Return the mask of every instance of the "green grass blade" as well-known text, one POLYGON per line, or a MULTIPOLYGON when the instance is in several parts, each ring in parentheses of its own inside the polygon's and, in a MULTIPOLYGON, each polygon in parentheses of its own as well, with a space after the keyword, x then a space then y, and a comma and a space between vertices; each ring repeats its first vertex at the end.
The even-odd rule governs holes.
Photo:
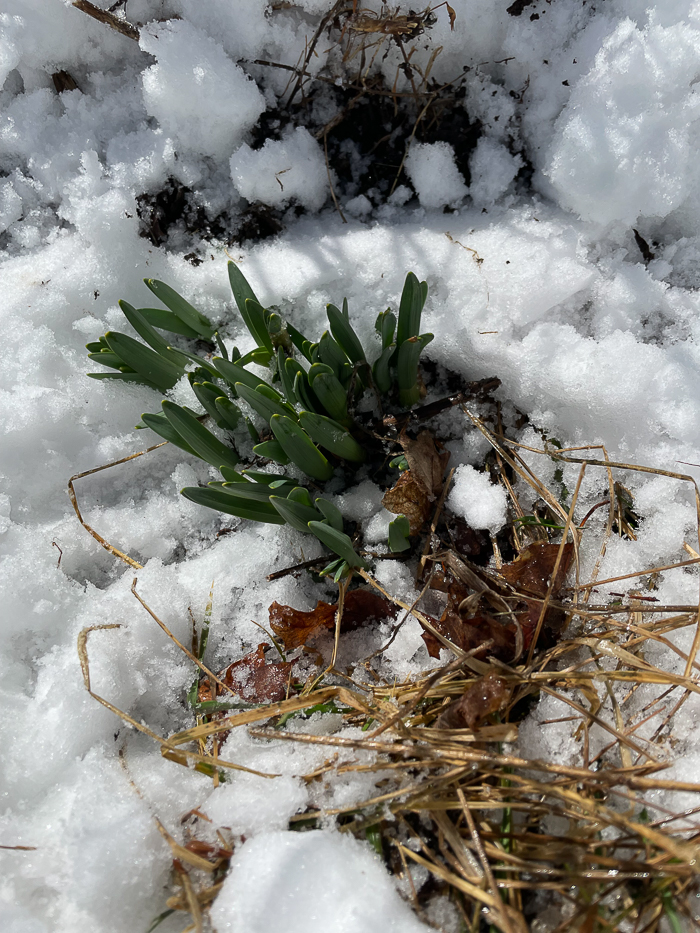
POLYGON ((214 330, 209 320, 180 295, 172 287, 161 281, 153 279, 143 279, 146 285, 166 307, 172 311, 189 327, 206 340, 213 340, 214 330))
POLYGON ((218 468, 222 464, 234 468, 240 460, 233 449, 225 445, 209 431, 193 416, 179 406, 165 399, 162 404, 165 416, 173 427, 200 458, 218 468))
POLYGON ((133 370, 157 386, 163 391, 172 388, 184 373, 184 367, 180 367, 162 357, 153 350, 131 337, 115 332, 108 332, 105 337, 111 351, 119 357, 133 370))
POLYGON ((333 474, 333 468, 325 457, 312 442, 308 436, 299 425, 286 416, 274 415, 271 419, 270 424, 276 439, 283 449, 285 453, 303 472, 317 480, 324 481, 330 479, 333 474))
POLYGON ((218 511, 259 522, 280 525, 286 523, 280 515, 269 503, 260 503, 233 496, 229 492, 216 487, 186 487, 181 490, 181 494, 186 498, 198 504, 218 511))
POLYGON ((340 458, 359 463, 366 459, 365 451, 359 443, 337 422, 324 416, 311 412, 304 411, 299 414, 300 424, 314 442, 340 458))
POLYGON ((367 564, 354 550, 351 539, 345 534, 327 524, 315 521, 311 521, 308 526, 310 531, 327 547, 348 563, 352 567, 366 568, 367 564))
POLYGON ((228 274, 231 287, 234 298, 239 311, 243 314, 246 300, 251 299, 257 302, 257 298, 252 288, 238 266, 233 262, 229 260, 228 267, 228 274))

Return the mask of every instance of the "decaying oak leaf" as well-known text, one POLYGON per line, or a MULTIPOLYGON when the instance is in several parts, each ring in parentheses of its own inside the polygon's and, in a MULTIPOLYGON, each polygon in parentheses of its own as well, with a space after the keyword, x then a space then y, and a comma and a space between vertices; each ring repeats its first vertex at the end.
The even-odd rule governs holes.
POLYGON ((511 692, 506 681, 491 673, 480 678, 466 690, 462 697, 453 703, 441 714, 436 723, 437 727, 446 729, 466 727, 473 730, 485 719, 505 706, 511 692))
MULTIPOLYGON (((463 651, 472 651, 483 645, 483 649, 475 653, 476 658, 481 659, 495 657, 506 662, 511 661, 516 654, 517 638, 517 630, 513 622, 505 625, 485 612, 468 618, 464 618, 449 604, 440 619, 428 618, 438 632, 463 651)), ((423 631, 422 636, 430 656, 439 659, 442 644, 431 632, 423 631)))
POLYGON ((422 430, 415 439, 410 438, 403 430, 398 439, 403 449, 412 476, 415 482, 424 489, 430 499, 440 494, 443 484, 443 478, 446 466, 450 456, 449 451, 439 453, 433 436, 428 430, 422 430))
POLYGON ((385 493, 382 502, 384 508, 393 513, 405 515, 409 522, 411 535, 417 534, 429 516, 431 511, 430 498, 424 487, 414 479, 412 472, 409 470, 402 473, 395 485, 385 493))
MULTIPOLYGON (((315 635, 334 630, 337 606, 320 600, 312 611, 302 611, 273 602, 269 609, 269 619, 272 630, 283 642, 286 649, 291 650, 304 644, 315 635)), ((340 631, 351 631, 368 622, 379 622, 396 617, 398 611, 397 607, 373 591, 360 588, 346 593, 340 631)))
POLYGON ((265 650, 270 646, 262 642, 256 649, 232 664, 222 673, 221 679, 245 701, 259 703, 267 701, 276 702, 285 699, 292 665, 288 662, 268 663, 265 658, 265 650))
MULTIPOLYGON (((551 575, 560 549, 560 544, 538 543, 530 544, 512 563, 503 565, 500 570, 501 576, 514 587, 541 598, 545 597, 549 587, 551 575)), ((569 568, 573 554, 573 543, 568 543, 564 545, 562 558, 553 590, 553 597, 557 597, 569 568)))

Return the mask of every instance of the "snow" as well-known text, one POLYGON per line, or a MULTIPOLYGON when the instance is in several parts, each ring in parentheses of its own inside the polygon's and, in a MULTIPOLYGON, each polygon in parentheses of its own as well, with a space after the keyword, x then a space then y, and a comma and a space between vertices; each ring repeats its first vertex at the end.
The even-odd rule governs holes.
MULTIPOLYGON (((504 412, 529 415, 521 443, 604 444, 611 458, 700 476, 700 193, 699 142, 700 6, 692 1, 607 0, 595 7, 568 0, 532 4, 517 18, 490 0, 454 0, 455 31, 441 9, 412 61, 424 68, 440 44, 431 75, 439 83, 464 74, 464 94, 456 100, 479 138, 466 159, 456 140, 413 141, 394 191, 358 181, 371 161, 348 140, 328 167, 320 130, 342 115, 330 93, 314 101, 314 127, 275 123, 290 75, 329 4, 317 0, 274 11, 264 0, 128 0, 126 15, 141 26, 138 44, 59 0, 4 0, 0 21, 0 220, 3 362, 0 368, 0 583, 2 675, 0 845, 37 846, 30 851, 0 849, 0 927, 11 932, 145 931, 170 894, 171 854, 152 817, 181 841, 181 817, 195 807, 235 838, 234 866, 211 912, 220 933, 228 929, 300 929, 313 916, 330 931, 429 929, 412 915, 372 850, 329 825, 321 831, 290 833, 288 820, 309 806, 349 806, 375 794, 382 773, 355 773, 304 782, 331 754, 322 746, 259 742, 238 729, 220 751, 230 761, 280 778, 238 774, 221 786, 170 761, 86 693, 76 649, 77 633, 92 624, 122 626, 92 633, 88 642, 93 690, 163 736, 193 724, 183 698, 193 679, 193 668, 131 595, 131 583, 179 640, 189 645, 192 612, 200 625, 214 580, 209 662, 216 670, 258 646, 272 600, 308 610, 337 591, 304 575, 267 581, 270 572, 321 555, 321 545, 291 529, 220 518, 177 495, 180 487, 210 480, 209 467, 168 446, 75 483, 85 521, 144 566, 137 574, 121 565, 79 526, 65 492, 69 476, 143 450, 156 440, 133 426, 160 401, 148 388, 87 380, 84 344, 111 328, 126 329, 117 301, 149 302, 144 276, 166 280, 220 325, 227 346, 252 346, 233 305, 226 275, 226 250, 240 265, 259 297, 309 335, 325 328, 325 304, 348 298, 352 324, 376 354, 375 315, 398 301, 408 269, 430 284, 423 328, 436 334, 424 356, 470 380, 498 376, 504 412), (167 226, 159 195, 167 188, 186 199, 166 238, 140 235, 154 213, 167 226), (234 239, 253 214, 279 221, 278 236, 234 239), (58 93, 51 78, 63 69, 78 87, 58 93), (646 241, 653 258, 643 257, 632 228, 646 241), (356 173, 342 183, 343 158, 356 173), (331 184, 348 223, 334 209, 331 184)), ((611 538, 599 578, 686 558, 683 540, 697 548, 695 502, 681 480, 626 474, 641 519, 636 541, 611 538)), ((456 475, 447 505, 474 527, 496 531, 506 518, 504 492, 480 471, 487 442, 455 411, 442 422, 456 475)), ((564 703, 544 696, 521 731, 521 747, 533 756, 573 763, 581 748, 568 721, 564 703)), ((384 547, 389 519, 378 483, 365 474, 355 489, 332 488, 335 502, 373 550, 384 547)), ((416 620, 407 620, 384 655, 387 678, 415 677, 431 667, 416 620)), ((698 756, 693 697, 675 716, 671 775, 690 781, 698 756)), ((417 597, 412 568, 381 558, 372 571, 388 592, 410 602, 417 597)), ((657 596, 671 604, 697 602, 697 574, 692 570, 663 576, 657 596)), ((551 487, 575 488, 578 470, 523 451, 523 457, 551 487)), ((319 42, 308 71, 341 81, 350 66, 329 43, 319 42)), ((384 644, 393 632, 389 624, 370 636, 354 634, 341 647, 348 664, 384 644)), ((388 44, 373 67, 403 94, 408 86, 398 49, 388 44)), ((602 509, 590 519, 581 573, 590 573, 604 521, 602 509)), ((581 488, 582 515, 605 494, 605 482, 591 467, 581 488)), ((435 898, 426 914, 449 927, 452 906, 435 898)), ((668 634, 680 651, 690 651, 692 628, 668 634)), ((304 731, 336 729, 335 719, 304 720, 304 731)), ((663 656, 667 670, 683 671, 682 658, 663 656)), ((192 403, 185 379, 171 396, 192 403)))

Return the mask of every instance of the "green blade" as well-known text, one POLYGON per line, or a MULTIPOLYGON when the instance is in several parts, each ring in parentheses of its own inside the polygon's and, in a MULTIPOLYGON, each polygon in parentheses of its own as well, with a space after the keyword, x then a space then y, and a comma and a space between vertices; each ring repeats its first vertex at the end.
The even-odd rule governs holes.
POLYGON ((349 426, 352 422, 347 409, 347 392, 333 374, 321 373, 313 380, 313 388, 321 404, 331 418, 345 426, 349 426))
POLYGON ((389 523, 388 541, 391 552, 401 552, 412 547, 408 539, 410 531, 410 523, 406 517, 402 514, 389 523))
POLYGON ((346 356, 354 363, 366 362, 365 354, 360 341, 346 317, 336 306, 329 304, 327 308, 327 315, 333 337, 346 356))
POLYGON ((318 346, 318 361, 325 364, 330 367, 332 371, 342 384, 346 385, 350 380, 352 373, 352 368, 348 363, 346 355, 341 348, 328 331, 325 331, 320 340, 318 346))
POLYGON ((94 341, 96 342, 91 342, 85 345, 86 348, 90 354, 98 353, 107 347, 100 341, 94 341))
POLYGON ((228 483, 247 483, 248 481, 243 475, 236 470, 222 465, 219 469, 224 479, 228 483))
POLYGON ((283 466, 289 464, 291 461, 278 441, 274 440, 270 440, 256 445, 252 449, 257 456, 264 458, 269 459, 283 466))
POLYGON ((311 521, 308 526, 310 531, 326 546, 353 567, 367 568, 367 564, 354 550, 351 539, 345 534, 327 524, 315 521, 311 521))
POLYGON ((160 437, 190 454, 194 456, 198 456, 189 444, 187 444, 162 413, 146 413, 142 415, 142 420, 145 425, 160 437))
POLYGON ((313 508, 311 508, 294 501, 271 495, 269 501, 286 522, 296 529, 304 533, 309 533, 308 523, 318 521, 320 517, 319 513, 313 508))
POLYGON ((241 357, 235 360, 239 365, 244 366, 251 362, 261 366, 267 366, 272 358, 272 354, 264 347, 256 347, 241 357))
POLYGON ((205 371, 214 378, 221 378, 221 375, 213 364, 197 355, 185 350, 178 351, 190 361, 195 363, 199 368, 205 371))
POLYGON ((120 300, 119 305, 126 318, 142 339, 158 354, 184 370, 188 362, 188 358, 183 354, 169 347, 168 342, 164 340, 138 310, 125 301, 120 300))
POLYGON ((301 405, 308 410, 315 412, 322 407, 317 397, 309 385, 307 376, 305 372, 302 370, 296 373, 294 381, 294 391, 301 405))
POLYGON ((327 500, 318 497, 315 501, 316 508, 321 512, 330 526, 341 532, 343 531, 343 518, 342 514, 337 507, 327 500))
POLYGON ((420 398, 420 389, 417 382, 417 368, 420 355, 423 349, 433 338, 433 334, 425 334, 418 337, 412 337, 408 339, 399 347, 397 365, 397 379, 400 401, 403 406, 407 408, 417 403, 420 398))
POLYGON ((249 469, 242 470, 244 476, 249 477, 257 483, 264 484, 269 486, 273 483, 278 483, 281 481, 283 485, 293 487, 299 485, 297 480, 284 474, 270 473, 249 469))
POLYGON ((172 288, 164 282, 153 279, 143 279, 146 285, 157 298, 179 317, 181 321, 206 340, 213 340, 214 330, 210 321, 172 288))
POLYGON ((111 351, 123 360, 129 367, 164 391, 173 387, 184 373, 184 368, 177 366, 140 342, 126 335, 115 332, 108 332, 105 337, 111 351))
POLYGON ((238 426, 241 417, 241 413, 238 407, 228 398, 224 396, 218 395, 215 400, 215 404, 221 418, 230 430, 235 430, 238 426))
POLYGON ((297 485, 294 489, 289 492, 288 498, 292 501, 304 506, 310 509, 314 508, 310 494, 307 488, 297 485))
POLYGON ((225 445, 209 431, 201 425, 197 419, 179 406, 165 399, 162 404, 165 416, 173 427, 183 439, 195 452, 198 457, 218 468, 223 464, 234 468, 240 460, 233 449, 225 445))
POLYGON ((271 494, 268 486, 264 484, 249 482, 243 483, 235 482, 230 484, 223 483, 222 488, 229 494, 242 499, 268 503, 271 494))
POLYGON ((239 363, 229 361, 219 357, 215 357, 212 361, 218 372, 219 376, 224 378, 227 383, 235 390, 236 383, 240 383, 252 389, 256 389, 261 384, 267 385, 263 379, 250 373, 239 363))
POLYGON ((273 415, 270 424, 276 439, 279 443, 288 457, 306 474, 318 480, 323 481, 330 479, 333 474, 333 468, 299 425, 286 416, 273 415))
POLYGON ((392 344, 394 340, 394 335, 396 324, 396 317, 389 308, 385 311, 380 313, 377 318, 375 325, 375 329, 381 337, 382 343, 382 349, 384 350, 392 344))
POLYGON ((393 382, 390 364, 393 356, 396 350, 395 344, 391 344, 384 349, 379 357, 375 362, 373 366, 373 376, 376 388, 384 396, 390 392, 393 382))
POLYGON ((286 328, 288 333, 294 345, 301 354, 311 363, 311 356, 308 348, 311 347, 311 342, 292 325, 287 321, 286 328))
POLYGON ((270 335, 268 332, 265 320, 265 310, 255 298, 247 298, 243 307, 240 311, 246 325, 259 347, 264 348, 271 356, 274 351, 270 335))
POLYGON ((219 427, 227 428, 228 424, 223 418, 221 413, 216 404, 216 399, 221 395, 221 390, 211 383, 205 381, 203 382, 195 380, 190 373, 189 380, 195 395, 202 406, 219 427))
POLYGON ((88 354, 89 359, 90 359, 101 364, 115 369, 119 369, 124 365, 124 361, 114 353, 108 350, 101 350, 98 352, 93 352, 88 354))
POLYGON ((277 349, 277 370, 279 374, 284 396, 290 405, 297 405, 298 401, 294 392, 294 377, 293 370, 287 368, 286 364, 287 360, 281 347, 277 349))
POLYGON ((186 498, 200 505, 229 514, 259 522, 282 525, 285 521, 276 510, 268 503, 260 503, 236 497, 218 487, 186 487, 181 490, 181 494, 186 498))
POLYGON ((233 262, 229 260, 228 267, 228 274, 232 292, 238 308, 242 315, 244 313, 246 300, 251 299, 257 302, 257 298, 252 288, 238 266, 233 262))
POLYGON ((198 339, 200 336, 198 332, 190 327, 175 314, 171 311, 159 308, 139 308, 139 312, 148 322, 151 326, 193 339, 198 339))
POLYGON ((327 417, 310 412, 304 411, 299 414, 300 424, 314 442, 340 458, 355 462, 363 462, 366 458, 365 452, 361 445, 337 422, 327 417))
POLYGON ((239 382, 235 386, 236 390, 240 397, 250 405, 256 413, 269 422, 273 415, 286 416, 296 419, 296 414, 286 406, 269 398, 265 395, 239 382))
POLYGON ((398 320, 397 343, 400 347, 408 338, 419 336, 420 328, 421 313, 424 301, 421 284, 413 273, 409 272, 406 277, 401 299, 398 320))
POLYGON ((136 373, 132 373, 101 372, 99 373, 87 373, 87 377, 97 380, 118 380, 126 382, 141 384, 157 391, 163 391, 158 386, 136 373))

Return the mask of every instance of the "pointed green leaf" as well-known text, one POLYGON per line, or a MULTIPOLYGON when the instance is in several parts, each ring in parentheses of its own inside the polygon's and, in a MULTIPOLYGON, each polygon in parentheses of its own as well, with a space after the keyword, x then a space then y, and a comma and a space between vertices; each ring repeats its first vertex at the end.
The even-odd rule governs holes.
POLYGON ((240 409, 227 397, 219 395, 215 400, 215 404, 221 418, 230 430, 235 430, 240 422, 241 414, 240 409))
POLYGON ((288 333, 294 345, 297 349, 303 355, 311 362, 311 357, 306 348, 310 347, 311 343, 292 325, 287 321, 286 328, 288 333))
POLYGON ((144 413, 142 416, 142 421, 146 427, 150 429, 165 440, 194 456, 198 456, 192 448, 180 435, 165 417, 162 413, 144 413))
POLYGON ((316 521, 321 517, 315 509, 289 499, 271 495, 269 501, 288 524, 300 531, 309 534, 308 523, 316 521))
POLYGON ((241 383, 252 389, 256 389, 260 384, 266 384, 263 379, 250 373, 238 362, 233 362, 225 360, 219 357, 214 357, 212 361, 213 365, 215 366, 219 376, 224 378, 227 383, 235 390, 236 383, 241 383))
POLYGON ((266 326, 263 307, 254 298, 249 298, 245 301, 244 308, 239 310, 249 331, 255 340, 259 347, 266 349, 270 355, 274 352, 272 342, 266 326))
POLYGON ((244 499, 268 503, 270 495, 270 490, 267 485, 253 482, 240 483, 236 482, 232 483, 223 483, 222 488, 226 490, 228 494, 244 499))
POLYGON ((200 505, 229 514, 259 522, 281 525, 285 523, 283 519, 270 503, 260 503, 231 495, 228 491, 215 487, 186 487, 180 491, 183 496, 200 505))
POLYGON ((217 331, 214 335, 215 339, 217 345, 222 358, 229 360, 229 355, 227 349, 224 342, 217 331))
POLYGON ((380 356, 375 362, 373 366, 373 376, 375 385, 380 394, 385 395, 389 393, 392 387, 393 382, 390 364, 393 356, 396 350, 395 344, 391 344, 382 351, 380 356))
POLYGON ((245 422, 250 436, 254 443, 254 444, 258 444, 260 441, 260 436, 254 424, 250 418, 246 417, 245 422))
POLYGON ((236 390, 241 398, 251 406, 256 413, 269 422, 273 415, 287 416, 296 419, 296 414, 289 410, 287 406, 271 399, 259 392, 239 382, 235 386, 236 390))
POLYGON ((396 317, 389 308, 385 311, 380 313, 377 318, 375 325, 375 329, 381 337, 383 350, 387 349, 394 341, 394 335, 396 324, 396 317))
POLYGON ((144 385, 159 392, 163 391, 158 386, 136 373, 112 372, 101 372, 99 373, 87 373, 87 377, 97 380, 117 380, 144 385))
POLYGON ((233 449, 225 445, 209 431, 193 416, 179 406, 165 399, 162 404, 165 416, 178 433, 199 457, 217 468, 223 464, 234 468, 240 460, 233 449))
POLYGON ((270 424, 276 439, 282 447, 286 455, 306 474, 318 480, 324 481, 330 479, 333 474, 333 469, 329 462, 312 442, 306 433, 296 423, 286 416, 273 415, 270 424))
POLYGON ((211 383, 198 381, 190 375, 189 380, 195 395, 202 406, 206 411, 220 427, 228 427, 228 425, 224 420, 221 413, 216 404, 216 400, 221 394, 221 390, 211 383))
POLYGON ((423 304, 423 295, 421 285, 413 273, 409 272, 406 277, 401 299, 398 319, 397 342, 399 347, 407 340, 412 337, 417 337, 420 331, 420 323, 423 304))
POLYGON ((352 373, 352 368, 348 363, 346 355, 341 348, 328 331, 324 331, 318 346, 318 361, 331 367, 334 374, 345 386, 351 377, 352 373))
POLYGON ((144 377, 164 391, 173 387, 184 373, 184 368, 175 365, 138 341, 126 335, 115 332, 108 332, 105 337, 110 349, 137 373, 144 377))
POLYGON ((241 472, 247 477, 249 477, 258 483, 264 484, 269 486, 274 483, 282 482, 283 485, 294 486, 299 485, 297 480, 284 474, 272 473, 250 469, 246 469, 241 472))
POLYGON ((354 363, 366 362, 364 350, 361 343, 345 314, 330 303, 327 307, 327 314, 333 337, 347 357, 354 363))
POLYGON ((188 362, 187 357, 178 351, 170 348, 168 343, 141 314, 138 310, 125 301, 120 300, 119 305, 126 318, 142 339, 158 354, 184 370, 188 362))
POLYGON ((108 350, 100 350, 102 351, 89 353, 88 358, 103 365, 116 369, 120 369, 124 365, 124 361, 119 356, 108 350))
POLYGON ((367 564, 354 550, 351 539, 345 534, 329 525, 314 521, 310 521, 308 526, 310 531, 326 546, 353 567, 367 568, 367 564))
POLYGON ((309 384, 312 387, 317 376, 323 374, 330 375, 334 375, 335 373, 334 369, 328 364, 318 361, 310 366, 307 376, 309 384))
POLYGON ((246 299, 258 300, 252 288, 238 266, 233 262, 229 260, 228 267, 228 275, 233 295, 239 310, 243 315, 246 299))
POLYGON ((269 459, 284 466, 291 462, 281 445, 275 440, 271 440, 255 445, 252 449, 257 456, 264 458, 269 459))
POLYGON ((294 381, 294 391, 300 403, 305 408, 311 411, 316 411, 322 407, 315 394, 308 384, 306 373, 302 370, 296 374, 294 381))
POLYGON ((349 426, 351 421, 347 408, 347 392, 333 374, 321 373, 314 379, 313 388, 321 404, 331 418, 345 426, 349 426))
POLYGON ((277 348, 277 370, 280 377, 280 381, 282 385, 284 397, 290 405, 297 405, 297 401, 293 386, 294 382, 294 372, 287 368, 286 364, 287 360, 281 347, 277 348))
POLYGON ((310 509, 314 508, 308 489, 298 484, 289 494, 288 498, 293 501, 310 509))
POLYGON ((336 506, 329 501, 320 497, 315 500, 316 508, 321 512, 331 527, 341 532, 343 531, 343 518, 342 514, 336 506))
POLYGON ((366 458, 365 452, 361 445, 349 434, 341 424, 327 417, 310 412, 304 411, 299 414, 300 424, 314 442, 340 458, 355 462, 363 462, 366 458))
POLYGON ((172 311, 189 327, 206 340, 213 340, 214 330, 209 320, 180 295, 172 287, 161 281, 153 279, 143 279, 146 285, 166 307, 172 311))
POLYGON ((241 357, 239 353, 239 358, 235 360, 240 366, 244 366, 251 362, 261 366, 267 366, 272 358, 272 354, 264 347, 256 347, 241 357))
POLYGON ((218 468, 227 483, 247 483, 248 481, 242 474, 233 468, 222 465, 218 468))
POLYGON ((420 355, 423 349, 433 338, 433 334, 425 334, 418 337, 412 337, 408 339, 399 347, 397 365, 397 379, 400 401, 403 406, 409 408, 420 400, 420 390, 417 380, 417 368, 420 355))
POLYGON ((333 575, 337 572, 340 572, 343 568, 348 566, 345 561, 339 558, 339 559, 332 561, 319 572, 319 576, 321 577, 333 575))
POLYGON ((90 354, 99 353, 106 346, 100 341, 94 341, 96 342, 91 342, 85 345, 87 350, 90 354))
POLYGON ((139 313, 154 327, 193 339, 199 339, 200 335, 197 331, 190 327, 175 314, 172 311, 160 308, 139 308, 139 313))

